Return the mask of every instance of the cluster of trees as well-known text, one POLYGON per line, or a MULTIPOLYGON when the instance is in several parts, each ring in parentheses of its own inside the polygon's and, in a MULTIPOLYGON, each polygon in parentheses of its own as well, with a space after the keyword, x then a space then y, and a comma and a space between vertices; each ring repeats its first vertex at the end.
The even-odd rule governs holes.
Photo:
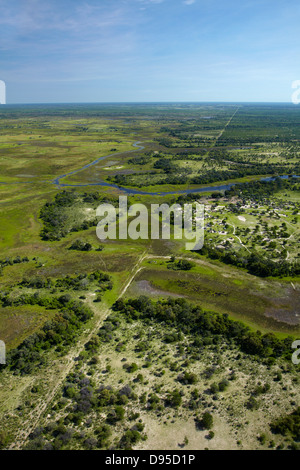
POLYGON ((0 260, 0 274, 1 274, 4 267, 16 264, 22 263, 29 262, 29 258, 27 256, 23 257, 17 256, 14 258, 9 257, 0 260))
MULTIPOLYGON (((139 183, 131 177, 135 175, 115 175, 114 177, 110 177, 110 179, 120 186, 131 186, 140 187, 153 185, 153 184, 161 185, 168 184, 180 185, 188 183, 189 181, 186 175, 184 174, 171 173, 166 175, 159 175, 155 172, 156 173, 149 173, 145 175, 145 176, 154 174, 160 178, 155 179, 155 184, 154 182, 153 178, 139 178, 139 183)), ((187 169, 182 169, 181 173, 184 173, 190 171, 187 169)))
POLYGON ((174 390, 166 392, 163 401, 161 399, 157 394, 152 392, 148 395, 148 399, 146 405, 146 409, 150 411, 156 411, 154 410, 162 411, 165 407, 169 407, 174 408, 176 409, 180 407, 182 403, 182 400, 183 392, 177 389, 174 390))
POLYGON ((98 192, 99 191, 95 191, 93 192, 85 192, 82 197, 83 202, 86 203, 101 203, 99 202, 107 203, 105 202, 115 205, 119 204, 118 203, 118 199, 114 197, 109 197, 98 192))
MULTIPOLYGON (((79 330, 93 315, 92 311, 80 301, 72 301, 68 295, 64 295, 58 298, 52 299, 51 308, 59 308, 60 310, 51 320, 47 321, 39 331, 27 337, 17 348, 12 350, 7 353, 7 363, 1 367, 3 368, 7 367, 14 372, 22 375, 31 373, 36 367, 46 362, 46 356, 41 353, 54 347, 60 349, 73 343, 79 330)), ((43 303, 37 296, 34 300, 36 304, 43 305, 43 303)))
POLYGON ((112 338, 112 332, 118 328, 120 324, 119 320, 117 316, 110 315, 106 321, 103 324, 98 333, 98 335, 100 338, 102 342, 109 342, 112 338))
MULTIPOLYGON (((155 180, 155 184, 163 185, 168 184, 180 185, 185 184, 195 184, 200 185, 240 178, 247 176, 258 175, 283 175, 285 174, 292 175, 300 173, 300 165, 291 166, 287 167, 279 164, 256 164, 249 165, 237 164, 231 165, 230 169, 220 169, 200 170, 199 175, 191 177, 188 175, 193 171, 189 168, 179 168, 169 159, 165 158, 161 158, 154 163, 154 169, 162 169, 166 175, 155 180)), ((144 178, 139 185, 132 175, 116 175, 110 179, 120 186, 148 186, 153 184, 153 180, 144 178)), ((150 172, 145 175, 150 175, 150 172)))
POLYGON ((284 260, 275 261, 257 253, 248 254, 248 253, 241 254, 231 250, 226 251, 206 244, 197 252, 201 255, 209 256, 209 258, 219 260, 224 263, 247 269, 250 274, 262 277, 268 277, 270 276, 275 277, 296 276, 300 274, 300 263, 296 261, 292 263, 284 260))
POLYGON ((55 286, 55 284, 51 278, 48 278, 44 279, 40 277, 36 277, 30 278, 24 277, 20 284, 21 285, 28 288, 39 289, 45 288, 49 289, 55 286))
MULTIPOLYGON (((0 293, 0 301, 3 307, 9 306, 36 305, 49 309, 58 310, 52 319, 45 323, 41 329, 35 333, 27 337, 17 348, 10 351, 7 355, 7 364, 0 367, 9 367, 10 369, 23 375, 31 372, 36 366, 45 362, 46 358, 41 352, 55 346, 59 350, 70 344, 71 344, 82 325, 88 321, 92 316, 92 312, 84 303, 79 300, 72 300, 71 294, 63 294, 59 296, 60 297, 40 295, 38 291, 34 293, 26 293, 16 296, 9 292, 0 293)), ((26 287, 41 289, 42 288, 58 288, 61 290, 85 290, 90 283, 96 283, 98 296, 102 296, 104 291, 111 290, 113 286, 112 281, 109 275, 98 270, 89 274, 81 274, 77 276, 65 276, 54 281, 49 278, 43 280, 40 278, 24 279, 20 284, 26 287)))
POLYGON ((66 224, 68 217, 63 209, 71 206, 78 201, 78 196, 75 192, 71 191, 65 191, 57 193, 53 202, 47 202, 42 208, 40 212, 40 217, 42 220, 44 225, 41 234, 42 239, 47 240, 59 240, 67 235, 68 231, 66 228, 66 224))
POLYGON ((217 392, 221 392, 225 391, 228 387, 229 386, 229 382, 227 379, 223 379, 217 384, 218 383, 213 383, 210 387, 210 391, 212 394, 216 394, 217 392))
POLYGON ((145 156, 137 156, 128 160, 128 163, 134 165, 146 165, 149 161, 149 157, 145 156))
POLYGON ((101 202, 116 205, 117 201, 116 198, 109 198, 106 196, 101 196, 98 192, 90 193, 86 193, 82 196, 74 191, 64 191, 57 193, 53 202, 47 202, 42 208, 40 212, 40 217, 43 222, 43 228, 41 232, 41 236, 43 240, 48 240, 52 241, 59 240, 64 237, 70 232, 76 232, 82 230, 86 230, 91 227, 97 225, 98 221, 96 218, 84 220, 80 223, 70 222, 67 209, 76 204, 80 207, 80 203, 92 203, 96 204, 101 202))
POLYGON ((177 262, 173 256, 168 263, 167 266, 168 269, 177 270, 182 270, 187 271, 192 269, 195 265, 195 263, 185 259, 180 259, 177 262))
POLYGON ((83 242, 82 240, 76 239, 69 248, 70 250, 83 251, 91 251, 92 249, 92 245, 88 242, 83 242))
POLYGON ((177 168, 171 161, 170 159, 164 158, 160 158, 155 162, 153 167, 156 169, 161 169, 167 174, 174 172, 177 168))
POLYGON ((290 414, 280 418, 271 423, 271 429, 273 433, 280 434, 284 436, 291 437, 295 441, 300 442, 300 406, 295 411, 290 414))
POLYGON ((281 190, 288 189, 292 189, 292 187, 297 181, 295 178, 291 177, 288 179, 283 179, 279 177, 275 177, 273 180, 267 181, 255 181, 246 183, 242 183, 236 184, 229 189, 225 191, 225 196, 231 197, 235 196, 251 198, 253 200, 261 200, 262 198, 266 198, 277 192, 281 190))
POLYGON ((262 334, 259 332, 253 332, 246 326, 240 322, 229 319, 227 314, 219 314, 205 311, 181 298, 170 298, 166 300, 160 300, 156 302, 145 296, 141 296, 136 299, 129 299, 126 301, 122 299, 117 300, 113 307, 114 311, 119 311, 129 319, 142 319, 147 322, 150 319, 167 324, 171 324, 179 329, 182 333, 194 335, 198 348, 204 346, 210 342, 217 342, 225 338, 234 342, 243 352, 273 361, 278 357, 286 357, 290 359, 291 355, 293 338, 278 339, 273 333, 262 334))
POLYGON ((203 429, 210 430, 212 429, 213 425, 213 416, 210 412, 206 411, 205 411, 201 417, 199 416, 198 415, 195 419, 196 428, 203 430, 203 429))
MULTIPOLYGON (((132 449, 132 446, 141 440, 145 440, 147 436, 143 433, 144 425, 140 420, 133 424, 128 422, 137 420, 139 414, 127 414, 125 406, 131 403, 134 405, 138 397, 129 385, 122 386, 118 391, 109 386, 102 385, 97 387, 90 378, 79 373, 70 373, 67 378, 64 387, 63 396, 60 402, 63 406, 68 404, 67 413, 55 422, 48 423, 46 427, 39 427, 29 436, 30 441, 26 449, 59 449, 71 447, 71 440, 76 439, 83 448, 90 449, 101 449, 109 447, 113 426, 129 424, 116 446, 120 449, 132 449), (93 430, 85 428, 84 432, 75 432, 90 413, 104 414, 106 418, 97 420, 97 424, 93 430)), ((58 402, 57 409, 61 408, 58 402)))
POLYGON ((24 293, 16 297, 13 293, 5 292, 0 292, 0 301, 3 307, 13 306, 32 305, 36 305, 44 307, 48 309, 55 309, 60 307, 60 300, 53 296, 48 296, 50 297, 45 296, 41 297, 38 292, 33 293, 35 294, 24 293))
POLYGON ((185 371, 184 373, 180 374, 179 375, 177 378, 178 381, 185 385, 190 384, 188 385, 194 384, 198 382, 198 378, 197 375, 191 372, 185 371))
POLYGON ((20 257, 19 255, 14 258, 9 257, 0 260, 0 266, 3 267, 11 265, 16 264, 22 263, 29 262, 29 258, 27 256, 23 257, 20 257))
POLYGON ((237 164, 231 165, 230 170, 221 170, 213 169, 205 172, 204 174, 201 169, 201 174, 191 178, 191 184, 206 184, 215 182, 219 181, 223 181, 240 178, 247 176, 256 175, 278 175, 291 174, 289 175, 299 174, 300 170, 300 166, 296 165, 292 167, 287 167, 283 165, 279 164, 256 164, 247 165, 237 164))
POLYGON ((111 290, 113 286, 111 278, 108 274, 104 273, 98 270, 89 274, 83 273, 77 276, 71 276, 67 275, 61 278, 56 279, 55 281, 50 278, 43 279, 39 277, 29 278, 24 278, 20 284, 25 287, 38 289, 45 288, 49 289, 54 288, 58 288, 66 290, 86 290, 90 284, 96 282, 102 291, 111 290))
POLYGON ((192 151, 186 150, 172 154, 174 160, 188 160, 199 161, 203 161, 203 156, 207 153, 207 149, 202 148, 204 149, 193 149, 192 151))

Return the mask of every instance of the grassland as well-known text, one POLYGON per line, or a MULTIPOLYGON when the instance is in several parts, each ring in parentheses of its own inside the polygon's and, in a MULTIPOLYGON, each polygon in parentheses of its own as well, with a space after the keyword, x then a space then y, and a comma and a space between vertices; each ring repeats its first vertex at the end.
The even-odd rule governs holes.
MULTIPOLYGON (((273 435, 270 422, 299 407, 298 369, 289 360, 279 359, 271 365, 238 350, 235 344, 225 341, 195 351, 192 336, 186 335, 171 344, 165 341, 166 333, 176 333, 175 326, 129 322, 123 316, 107 341, 101 336, 92 356, 85 346, 103 327, 114 303, 119 297, 128 298, 146 295, 154 299, 182 297, 208 311, 229 315, 229 319, 241 321, 254 332, 272 333, 278 338, 299 337, 299 276, 261 277, 250 274, 245 268, 229 265, 198 253, 186 252, 184 243, 177 240, 98 240, 94 226, 87 224, 94 218, 97 203, 84 202, 85 193, 115 198, 124 193, 116 185, 156 194, 150 195, 130 195, 129 202, 157 203, 177 201, 177 195, 163 195, 159 193, 222 185, 229 182, 251 182, 266 176, 299 174, 298 112, 288 107, 220 105, 65 106, 0 108, 0 226, 1 296, 19 297, 25 294, 51 298, 68 293, 74 301, 81 299, 94 315, 81 329, 74 343, 61 349, 54 347, 42 352, 46 363, 29 374, 17 374, 8 369, 0 370, 1 430, 8 437, 3 447, 10 448, 57 446, 61 448, 119 448, 125 445, 138 449, 246 449, 288 447, 293 445, 290 436, 273 435), (111 434, 102 442, 96 429, 104 426, 111 409, 89 410, 78 425, 68 418, 80 389, 77 381, 75 396, 66 396, 65 387, 75 377, 90 379, 93 390, 111 385, 125 415, 111 427, 111 434), (113 289, 104 292, 100 302, 95 302, 98 288, 94 284, 83 290, 56 290, 29 288, 21 284, 24 279, 52 280, 98 271, 110 274, 113 289), (79 201, 63 211, 66 233, 57 240, 45 240, 41 235, 44 225, 39 215, 46 203, 51 204, 62 190, 61 185, 68 191, 75 189, 79 201), (192 259, 194 264, 190 271, 175 271, 167 267, 171 256, 192 259), (272 383, 272 389, 259 397, 259 407, 251 410, 246 406, 258 385, 272 383), (214 416, 213 437, 197 425, 197 420, 208 409, 214 416), (72 436, 61 444, 52 434, 59 425, 67 427, 72 436), (168 396, 175 388, 180 392, 181 402, 178 407, 166 406, 168 396), (196 384, 182 384, 177 376, 186 371, 196 375, 196 384), (212 393, 211 387, 225 379, 231 381, 227 390, 212 393), (78 240, 91 245, 90 251, 70 250, 71 245, 78 240), (118 391, 127 384, 137 399, 118 397, 118 391), (136 440, 128 443, 124 436, 134 426, 136 440), (147 350, 136 350, 136 344, 147 337, 147 350), (123 368, 124 363, 137 364, 138 369, 132 373, 123 368), (215 370, 210 378, 204 372, 213 366, 215 370), (156 405, 151 406, 151 394, 157 394, 156 405), (136 141, 145 148, 132 147, 136 141), (84 167, 103 157, 97 164, 84 167), (13 262, 27 257, 27 262, 13 262), (237 378, 229 379, 234 371, 237 378)), ((299 183, 294 181, 270 194, 215 191, 202 192, 196 200, 205 205, 205 244, 243 256, 254 252, 277 263, 297 263, 299 253, 299 183)), ((8 352, 14 350, 58 313, 58 309, 48 309, 40 305, 0 305, 0 339, 5 341, 8 352)))

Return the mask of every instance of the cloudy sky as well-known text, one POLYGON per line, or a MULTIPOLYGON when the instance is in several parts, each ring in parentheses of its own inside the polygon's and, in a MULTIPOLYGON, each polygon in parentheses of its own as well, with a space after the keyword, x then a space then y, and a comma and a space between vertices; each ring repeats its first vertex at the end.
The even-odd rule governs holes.
POLYGON ((291 101, 292 82, 300 79, 300 0, 242 0, 10 0, 0 0, 0 79, 7 83, 7 103, 110 102, 191 101, 291 101))

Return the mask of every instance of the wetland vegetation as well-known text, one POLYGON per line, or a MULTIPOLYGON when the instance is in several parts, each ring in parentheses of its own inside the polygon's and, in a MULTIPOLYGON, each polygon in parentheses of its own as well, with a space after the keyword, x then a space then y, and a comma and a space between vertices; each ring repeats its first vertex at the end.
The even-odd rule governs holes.
POLYGON ((300 161, 300 110, 293 105, 275 104, 162 103, 158 104, 80 105, 29 105, 0 107, 0 339, 6 343, 7 364, 0 366, 0 449, 292 449, 299 448, 299 365, 292 363, 292 342, 300 336, 300 273, 299 269, 300 161), (202 250, 186 252, 183 240, 98 240, 96 208, 104 202, 118 206, 118 196, 128 194, 128 203, 179 203, 199 202, 205 207, 205 240, 202 250))

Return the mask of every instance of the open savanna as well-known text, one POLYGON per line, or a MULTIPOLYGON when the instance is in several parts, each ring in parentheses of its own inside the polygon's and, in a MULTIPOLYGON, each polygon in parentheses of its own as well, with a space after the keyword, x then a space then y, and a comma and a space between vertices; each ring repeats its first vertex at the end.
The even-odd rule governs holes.
MULTIPOLYGON (((80 353, 69 374, 43 410, 31 429, 31 433, 22 445, 27 449, 53 448, 68 449, 111 449, 128 448, 153 450, 248 449, 288 448, 290 441, 288 436, 274 435, 269 425, 282 414, 282 408, 287 413, 292 411, 297 401, 298 372, 283 361, 267 364, 239 351, 234 345, 224 341, 201 347, 195 346, 193 336, 180 333, 177 328, 167 323, 159 324, 152 319, 131 321, 114 312, 103 323, 94 340, 95 346, 91 349, 82 343, 80 353), (214 418, 211 429, 200 428, 197 423, 206 411, 214 418), (139 429, 138 439, 124 443, 125 434, 129 439, 128 431, 139 429), (100 431, 106 427, 106 439, 98 440, 100 431), (96 396, 101 396, 101 406, 93 405, 96 396), (76 419, 76 403, 81 410, 80 419, 76 419), (171 398, 176 393, 176 400, 171 398)), ((26 390, 26 405, 19 407, 19 412, 37 412, 40 405, 40 397, 45 386, 45 380, 36 375, 26 390)), ((13 416, 6 416, 5 425, 11 426, 13 416)), ((15 422, 20 421, 20 413, 16 413, 15 422)), ((24 388, 26 378, 21 378, 24 388)))
POLYGON ((51 179, 76 169, 101 157, 113 152, 129 150, 134 138, 116 129, 116 125, 112 130, 105 120, 96 121, 87 119, 83 120, 67 120, 58 118, 47 121, 36 119, 30 121, 22 119, 2 121, 5 131, 0 133, 0 165, 1 181, 11 182, 16 181, 33 181, 43 179, 51 179), (26 133, 24 128, 28 127, 26 133))
MULTIPOLYGON (((287 120, 287 126, 278 133, 273 109, 224 105, 123 105, 99 105, 0 108, 0 189, 0 260, 4 263, 0 278, 0 292, 16 298, 25 293, 53 298, 65 294, 89 307, 93 315, 78 331, 72 344, 42 350, 41 355, 47 361, 29 373, 5 369, 0 372, 0 398, 1 427, 9 436, 8 448, 39 447, 31 439, 35 432, 47 444, 53 445, 54 439, 47 427, 54 429, 60 419, 70 424, 70 410, 74 403, 71 396, 65 394, 69 380, 91 380, 93 387, 107 386, 118 389, 129 384, 138 398, 129 404, 124 397, 125 419, 116 425, 106 446, 119 447, 121 435, 141 420, 148 439, 134 444, 135 448, 177 449, 185 443, 185 448, 272 448, 291 444, 287 438, 271 435, 269 426, 272 419, 293 411, 299 400, 296 372, 291 363, 281 359, 271 365, 242 353, 231 343, 212 343, 200 350, 195 350, 194 339, 185 335, 170 343, 165 338, 166 334, 178 333, 173 326, 121 319, 115 330, 106 322, 118 297, 137 297, 142 294, 155 298, 183 297, 207 311, 228 314, 231 319, 243 321, 252 331, 273 332, 279 337, 299 336, 299 278, 262 278, 248 274, 245 269, 229 266, 194 253, 187 253, 183 242, 172 240, 98 240, 95 227, 71 229, 95 216, 96 204, 81 203, 65 208, 67 235, 53 241, 41 237, 43 225, 39 212, 46 203, 51 203, 62 190, 52 181, 63 175, 60 184, 87 185, 76 189, 80 195, 97 190, 106 197, 124 194, 116 188, 93 186, 102 180, 136 173, 137 186, 148 192, 173 191, 257 179, 267 174, 259 171, 255 174, 223 179, 213 174, 212 181, 197 185, 190 182, 158 184, 154 177, 164 175, 162 168, 151 174, 158 155, 174 164, 174 178, 190 165, 193 177, 214 168, 215 172, 230 171, 240 158, 243 166, 266 163, 287 165, 283 168, 292 171, 298 160, 298 131, 287 109, 280 109, 280 117, 287 120), (104 292, 101 301, 96 301, 99 290, 94 282, 83 290, 36 288, 21 285, 23 279, 55 280, 99 271, 109 274, 113 288, 104 292), (196 428, 194 420, 207 410, 213 411, 215 436, 196 428), (272 385, 271 391, 259 399, 259 408, 250 410, 247 404, 256 387, 267 382, 272 385), (167 267, 171 256, 193 259, 194 265, 190 271, 175 271, 167 267), (92 356, 85 345, 107 327, 109 341, 101 340, 92 356), (177 388, 182 392, 182 404, 176 410, 166 404, 169 392, 177 388), (196 375, 196 384, 183 384, 177 377, 186 370, 196 375), (213 381, 230 380, 229 388, 220 393, 212 392, 213 381), (69 249, 78 240, 91 245, 89 252, 69 249), (158 397, 157 408, 149 410, 147 404, 153 391, 158 397), (143 351, 135 346, 144 339, 150 342, 149 349, 143 351), (134 373, 128 372, 123 366, 126 362, 138 365, 134 373), (145 166, 129 162, 135 157, 146 157, 145 166), (110 155, 95 166, 83 167, 106 155, 110 155), (187 149, 187 159, 175 155, 187 149), (264 444, 257 438, 266 433, 264 444), (136 141, 145 148, 132 147, 136 141), (217 154, 220 148, 226 150, 227 154, 217 154), (285 374, 283 379, 276 378, 279 373, 285 374), (254 146, 258 142, 257 148, 237 148, 254 146), (204 159, 193 160, 195 155, 204 159), (237 377, 231 380, 234 371, 237 377)), ((14 305, 0 308, 0 339, 4 339, 9 353, 56 315, 56 310, 34 305, 14 305)), ((95 426, 102 425, 107 416, 92 412, 80 420, 78 427, 71 425, 76 436, 64 448, 87 448, 94 437, 95 426)), ((156 195, 131 196, 129 202, 153 203, 174 202, 174 197, 156 195)), ((228 221, 240 229, 253 223, 252 214, 243 222, 233 214, 228 214, 228 221)), ((287 191, 279 196, 286 201, 295 197, 295 191, 287 191)), ((291 233, 297 231, 292 222, 293 214, 287 215, 291 233)), ((202 194, 204 201, 214 203, 208 192, 202 194)), ((290 255, 296 258, 296 242, 290 255)), ((268 221, 268 214, 263 214, 262 222, 268 221)))

